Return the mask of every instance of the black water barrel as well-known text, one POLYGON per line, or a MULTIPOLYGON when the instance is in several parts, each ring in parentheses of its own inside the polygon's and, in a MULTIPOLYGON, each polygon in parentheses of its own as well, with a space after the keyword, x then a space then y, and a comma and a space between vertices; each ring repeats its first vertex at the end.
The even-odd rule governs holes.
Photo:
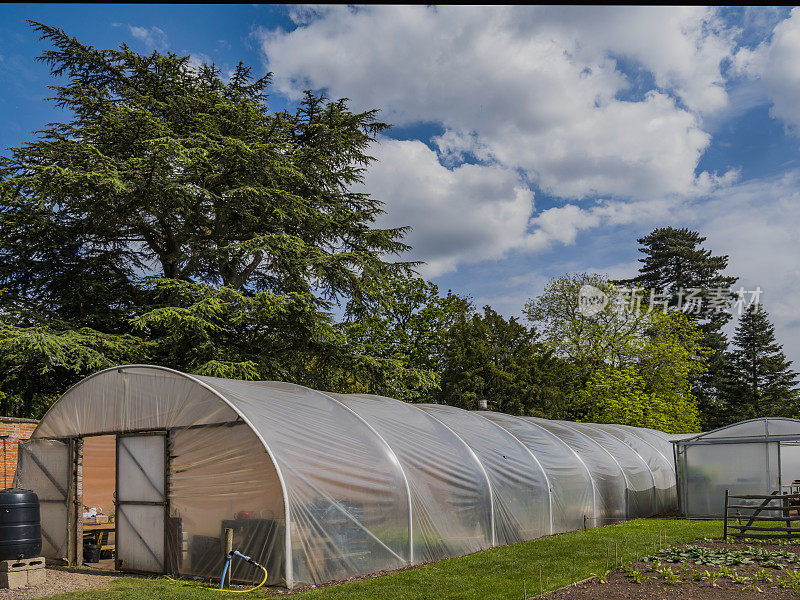
POLYGON ((89 563, 98 563, 101 558, 101 546, 98 544, 93 544, 84 544, 83 550, 84 562, 89 563))
POLYGON ((9 488, 0 491, 0 560, 11 560, 37 557, 41 555, 41 545, 40 508, 38 496, 33 491, 19 488, 9 488))

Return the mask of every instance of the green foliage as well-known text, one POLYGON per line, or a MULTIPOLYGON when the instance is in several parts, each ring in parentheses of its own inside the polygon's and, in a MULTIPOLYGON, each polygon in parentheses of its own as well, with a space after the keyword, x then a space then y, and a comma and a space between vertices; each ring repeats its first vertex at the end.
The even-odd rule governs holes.
MULTIPOLYGON (((391 280, 379 296, 366 302, 351 302, 348 307, 348 317, 341 327, 345 345, 355 355, 391 361, 397 368, 399 377, 383 386, 380 393, 406 401, 430 401, 439 384, 445 361, 445 352, 451 328, 457 320, 471 311, 470 301, 450 292, 442 297, 436 285, 419 278, 397 278, 391 280)), ((348 384, 338 385, 354 392, 370 392, 365 382, 352 381, 348 384)))
POLYGON ((265 292, 247 294, 229 287, 158 278, 153 283, 155 307, 132 320, 133 329, 151 340, 152 356, 159 364, 198 374, 249 380, 258 379, 287 379, 291 377, 293 364, 286 359, 286 354, 307 351, 312 354, 316 344, 334 343, 336 335, 330 317, 321 311, 326 304, 309 294, 294 293, 280 294, 265 292))
POLYGON ((158 363, 188 372, 233 379, 290 381, 328 391, 374 393, 391 395, 404 390, 428 390, 435 384, 433 372, 410 366, 407 357, 381 356, 348 339, 348 323, 336 324, 327 310, 328 303, 308 293, 292 293, 276 294, 269 292, 246 293, 229 287, 160 279, 154 281, 154 298, 164 300, 164 305, 152 309, 132 321, 134 328, 152 341, 152 357, 158 363))
POLYGON ((644 575, 639 569, 635 568, 631 563, 627 565, 622 565, 626 575, 633 583, 640 584, 650 578, 644 575))
POLYGON ((34 29, 52 46, 40 56, 61 84, 52 86, 54 102, 68 114, 66 122, 49 124, 32 141, 0 158, 0 315, 37 338, 26 352, 11 346, 0 360, 15 367, 0 380, 0 388, 7 398, 25 397, 23 411, 29 417, 79 378, 105 366, 135 357, 193 372, 248 379, 277 378, 342 390, 351 390, 353 382, 368 390, 429 389, 436 377, 396 357, 361 353, 369 349, 345 343, 346 330, 332 322, 333 306, 379 296, 390 281, 407 276, 414 265, 389 260, 408 248, 401 240, 404 230, 375 227, 383 203, 357 190, 371 161, 367 148, 388 125, 377 119, 377 111, 351 112, 345 102, 308 92, 293 111, 271 111, 266 101, 270 75, 258 78, 241 62, 228 80, 215 65, 192 66, 189 57, 168 53, 137 54, 124 45, 114 50, 95 49, 53 27, 33 22, 34 29))
POLYGON ((527 318, 536 325, 544 345, 556 356, 576 365, 585 379, 598 369, 606 366, 617 367, 626 364, 637 351, 646 320, 641 314, 618 311, 611 300, 598 312, 590 317, 585 316, 579 303, 582 288, 590 286, 604 293, 610 299, 615 298, 614 286, 604 276, 588 273, 576 273, 555 278, 548 283, 540 296, 527 302, 523 311, 527 318))
POLYGON ((482 314, 462 315, 449 330, 442 374, 440 402, 472 410, 478 409, 478 400, 486 400, 490 409, 511 414, 543 416, 555 416, 563 403, 559 387, 552 382, 558 376, 561 365, 535 342, 535 332, 518 322, 516 318, 506 319, 486 305, 482 314))
POLYGON ((708 353, 701 345, 703 337, 694 321, 682 314, 653 312, 648 317, 649 325, 644 331, 644 336, 637 356, 633 356, 629 364, 616 369, 610 368, 598 371, 594 374, 583 391, 583 403, 586 407, 586 420, 597 422, 619 423, 652 428, 674 433, 699 431, 700 425, 697 405, 691 389, 692 380, 705 369, 704 359, 708 353))
POLYGON ((18 297, 28 300, 33 284, 23 282, 20 268, 26 265, 57 306, 62 302, 51 286, 53 269, 38 252, 26 251, 25 242, 36 242, 37 251, 63 252, 65 240, 72 236, 80 260, 91 257, 126 281, 137 268, 170 279, 206 281, 230 287, 295 292, 315 290, 330 298, 355 295, 407 267, 379 259, 408 248, 398 240, 403 231, 372 228, 373 221, 382 211, 380 201, 353 190, 371 159, 366 153, 376 134, 389 126, 375 119, 377 110, 352 114, 345 103, 307 92, 295 112, 271 113, 265 101, 270 75, 255 80, 249 68, 240 63, 227 83, 213 65, 192 68, 189 57, 155 52, 144 57, 123 45, 117 50, 97 50, 48 25, 33 25, 54 46, 40 57, 67 84, 53 87, 55 103, 73 114, 71 122, 51 124, 30 144, 13 150, 0 164, 4 224, 3 253, 10 261, 2 274, 18 297))
POLYGON ((598 573, 591 572, 590 575, 597 578, 600 584, 606 584, 608 580, 609 575, 613 572, 613 569, 610 569, 602 571, 598 573))
POLYGON ((721 274, 728 265, 728 256, 715 256, 701 245, 706 239, 697 232, 684 228, 665 227, 656 229, 648 235, 639 239, 640 250, 645 256, 638 261, 642 264, 636 277, 626 282, 648 290, 655 290, 664 294, 670 307, 676 307, 687 298, 681 295, 691 289, 700 289, 699 296, 704 300, 695 316, 699 321, 714 324, 705 330, 717 329, 731 318, 730 312, 717 310, 720 306, 727 308, 735 297, 729 290, 739 278, 721 274), (721 288, 726 292, 718 299, 714 290, 721 288))
POLYGON ((665 397, 653 392, 647 392, 647 383, 639 370, 633 366, 620 369, 610 369, 596 372, 581 392, 581 402, 586 408, 585 420, 590 422, 605 423, 616 423, 656 429, 667 432, 691 432, 699 430, 699 423, 697 407, 691 396, 679 396, 665 397))
POLYGON ((693 389, 699 404, 703 428, 708 429, 721 425, 723 417, 722 398, 726 365, 727 340, 721 328, 732 318, 728 309, 734 297, 731 288, 739 278, 722 274, 728 264, 728 255, 715 256, 701 245, 707 239, 699 233, 685 228, 666 227, 657 229, 637 241, 642 245, 639 249, 645 256, 638 261, 642 263, 638 276, 622 283, 661 293, 670 308, 682 307, 697 322, 704 335, 703 345, 711 351, 707 359, 708 368, 693 379, 693 389), (701 302, 697 310, 687 310, 687 292, 693 289, 698 290, 697 295, 701 302))
POLYGON ((655 569, 659 577, 665 580, 665 583, 669 585, 676 585, 680 580, 679 575, 673 571, 671 567, 666 567, 662 569, 655 569))
POLYGON ((134 336, 126 335, 103 334, 88 328, 64 329, 38 325, 27 327, 15 325, 6 314, 6 320, 0 322, 0 388, 8 391, 0 392, 3 414, 28 417, 40 417, 56 396, 55 392, 79 381, 85 374, 121 363, 138 363, 147 351, 147 344, 134 336))
MULTIPOLYGON (((740 324, 739 351, 726 355, 723 326, 728 316, 707 302, 696 315, 619 310, 618 292, 604 277, 582 273, 555 279, 523 311, 540 333, 487 307, 475 314, 469 301, 413 276, 414 264, 394 260, 408 248, 402 241, 405 230, 376 227, 383 203, 358 190, 370 163, 369 146, 386 127, 374 110, 353 113, 346 102, 308 91, 293 111, 272 111, 266 99, 271 76, 257 77, 241 62, 228 79, 213 65, 192 66, 189 56, 90 47, 49 25, 31 24, 51 46, 40 58, 58 80, 51 99, 68 114, 65 122, 48 124, 30 142, 0 158, 0 399, 7 414, 36 417, 68 386, 97 369, 124 362, 151 362, 194 373, 247 380, 278 379, 333 391, 382 394, 414 402, 434 400, 474 410, 485 399, 492 410, 554 418, 623 423, 679 432, 698 430, 697 396, 707 425, 719 420, 722 372, 732 415, 797 414, 794 378, 767 322, 752 314, 740 324), (606 292, 611 301, 589 318, 580 312, 577 300, 584 285, 606 292)), ((670 307, 680 303, 680 288, 701 288, 703 299, 728 303, 735 278, 722 275, 728 257, 711 255, 698 232, 664 227, 639 240, 644 255, 639 275, 629 283, 666 293, 670 307)))
POLYGON ((751 418, 766 416, 781 416, 797 418, 800 414, 800 397, 797 387, 797 376, 775 338, 775 329, 763 307, 754 303, 742 314, 734 336, 732 350, 728 354, 728 369, 724 394, 727 424, 751 418))
POLYGON ((704 371, 707 352, 701 345, 703 336, 695 322, 681 313, 638 310, 634 307, 623 307, 617 289, 607 280, 596 274, 577 274, 563 276, 550 282, 543 294, 526 305, 525 312, 529 319, 541 327, 544 344, 557 356, 574 365, 581 379, 571 398, 573 418, 595 422, 618 423, 655 428, 672 432, 692 432, 698 430, 699 424, 696 403, 691 391, 691 383, 696 376, 704 371), (609 301, 593 314, 582 313, 579 303, 581 292, 587 285, 605 293, 609 301))

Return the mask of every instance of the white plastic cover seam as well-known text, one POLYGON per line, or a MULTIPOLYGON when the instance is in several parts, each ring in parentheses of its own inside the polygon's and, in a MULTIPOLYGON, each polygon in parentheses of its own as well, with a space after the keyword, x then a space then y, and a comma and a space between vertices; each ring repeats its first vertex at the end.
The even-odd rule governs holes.
POLYGON ((578 452, 551 432, 535 423, 536 422, 527 421, 520 417, 514 415, 514 418, 526 424, 553 436, 578 458, 579 462, 582 464, 588 475, 592 486, 593 500, 593 516, 596 522, 598 520, 597 493, 595 480, 590 470, 578 452))
POLYGON ((666 462, 674 470, 674 466, 671 462, 658 447, 653 444, 637 431, 639 428, 631 426, 623 428, 615 424, 608 424, 604 426, 617 431, 627 431, 634 434, 637 438, 642 440, 647 445, 654 449, 666 462))
POLYGON ((404 469, 396 454, 388 442, 363 418, 357 413, 337 399, 326 394, 320 393, 325 397, 334 402, 352 414, 370 430, 386 448, 401 472, 406 490, 407 501, 408 539, 408 557, 407 561, 410 565, 414 563, 413 534, 413 514, 412 501, 409 483, 404 469))
MULTIPOLYGON (((652 506, 654 507, 658 506, 656 494, 656 481, 653 472, 648 463, 637 450, 630 445, 624 442, 624 440, 620 440, 628 446, 632 451, 644 464, 651 477, 652 483, 652 506)), ((583 423, 583 425, 587 426, 591 429, 605 434, 617 438, 608 432, 604 432, 601 428, 593 426, 593 424, 587 423, 583 423)))
POLYGON ((483 464, 477 455, 466 441, 451 428, 435 416, 411 404, 417 410, 440 423, 446 428, 463 444, 479 466, 485 477, 489 491, 490 499, 490 520, 491 542, 492 547, 496 546, 495 520, 494 499, 494 493, 492 485, 487 472, 483 464))
MULTIPOLYGON (((606 449, 589 436, 570 426, 565 424, 564 422, 560 422, 561 425, 571 430, 577 434, 585 438, 598 447, 610 457, 617 466, 621 473, 624 479, 627 490, 632 490, 631 484, 624 470, 616 458, 606 449)), ((626 511, 625 518, 629 519, 629 510, 626 502, 625 511, 626 511)))
MULTIPOLYGON (((245 422, 260 440, 273 464, 280 484, 283 497, 285 518, 285 558, 284 562, 286 583, 288 590, 293 588, 292 554, 291 545, 291 529, 290 508, 286 486, 278 461, 260 432, 236 406, 225 398, 221 393, 210 386, 188 374, 170 368, 153 365, 131 364, 104 369, 93 374, 74 385, 53 404, 47 412, 51 411, 63 398, 67 397, 70 390, 84 383, 89 379, 114 370, 121 371, 125 369, 155 370, 167 372, 188 379, 213 394, 227 405, 245 422)), ((45 422, 46 415, 40 420, 40 425, 45 422)))
POLYGON ((551 536, 554 532, 553 519, 552 494, 552 486, 547 472, 543 467, 541 463, 532 451, 518 438, 511 432, 500 425, 485 417, 476 411, 468 411, 491 424, 512 437, 533 459, 541 471, 545 479, 547 485, 548 495, 549 521, 549 528, 551 536))
MULTIPOLYGON (((615 431, 622 432, 629 432, 634 434, 637 439, 643 441, 645 445, 651 447, 658 455, 662 457, 667 465, 668 472, 675 474, 675 484, 677 487, 677 475, 676 468, 673 461, 669 461, 660 449, 648 441, 643 435, 639 434, 638 428, 631 426, 618 426, 610 424, 604 426, 615 431)), ((662 507, 658 504, 658 510, 661 511, 662 507)), ((620 438, 623 442, 628 443, 625 439, 620 438)))

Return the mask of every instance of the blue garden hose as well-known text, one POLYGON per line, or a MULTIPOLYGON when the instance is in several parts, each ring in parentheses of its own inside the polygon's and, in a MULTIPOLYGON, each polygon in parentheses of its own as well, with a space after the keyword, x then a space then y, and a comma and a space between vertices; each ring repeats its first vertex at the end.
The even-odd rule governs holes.
MULTIPOLYGON (((201 589, 207 589, 232 593, 244 593, 251 592, 261 587, 266 583, 268 575, 267 569, 262 565, 250 557, 243 554, 236 550, 233 550, 227 554, 219 588, 211 588, 205 587, 201 589), (224 582, 232 559, 234 555, 257 567, 261 568, 264 573, 264 576, 261 582, 255 587, 243 590, 224 589, 224 582)), ((177 583, 179 582, 168 576, 164 576, 171 582, 177 583)))
POLYGON ((228 553, 223 570, 219 590, 237 593, 249 592, 259 588, 267 581, 267 572, 266 568, 252 558, 241 553, 237 550, 233 550, 228 553), (262 569, 264 573, 264 579, 256 586, 247 590, 225 590, 224 585, 226 577, 231 561, 235 555, 249 563, 262 569))

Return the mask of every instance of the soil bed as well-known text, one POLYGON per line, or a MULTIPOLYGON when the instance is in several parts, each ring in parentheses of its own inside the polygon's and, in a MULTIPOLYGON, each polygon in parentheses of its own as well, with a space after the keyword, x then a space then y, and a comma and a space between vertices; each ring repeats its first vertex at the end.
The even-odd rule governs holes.
POLYGON ((597 577, 537 597, 550 600, 731 600, 759 597, 772 598, 798 598, 800 594, 800 544, 744 542, 740 543, 724 543, 720 541, 704 541, 666 548, 648 559, 634 562, 623 569, 619 568, 607 574, 605 584, 597 577))

